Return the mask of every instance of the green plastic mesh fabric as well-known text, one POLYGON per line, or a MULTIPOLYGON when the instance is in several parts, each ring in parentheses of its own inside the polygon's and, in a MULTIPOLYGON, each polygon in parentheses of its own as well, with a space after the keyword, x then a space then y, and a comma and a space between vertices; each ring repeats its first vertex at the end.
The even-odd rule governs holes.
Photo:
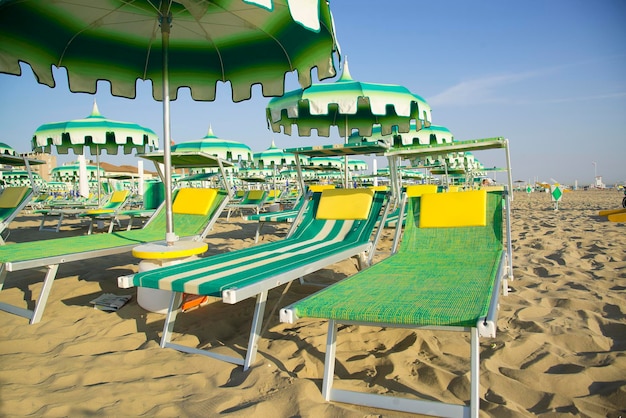
POLYGON ((406 227, 401 247, 398 253, 359 273, 292 305, 298 317, 328 318, 336 320, 399 324, 417 326, 475 326, 478 319, 487 314, 498 266, 503 255, 502 232, 502 198, 500 193, 488 193, 488 227, 438 228, 418 229, 419 197, 410 201, 406 227))
MULTIPOLYGON (((0 246, 0 263, 15 262, 61 256, 67 254, 72 254, 125 246, 132 246, 148 242, 165 240, 165 211, 161 210, 145 229, 115 232, 110 234, 98 234, 61 238, 40 241, 17 243, 0 246)), ((206 216, 200 215, 174 214, 174 228, 176 234, 181 237, 187 237, 200 234, 206 226, 208 222, 215 214, 216 209, 226 196, 226 192, 220 191, 215 199, 213 204, 206 216)))

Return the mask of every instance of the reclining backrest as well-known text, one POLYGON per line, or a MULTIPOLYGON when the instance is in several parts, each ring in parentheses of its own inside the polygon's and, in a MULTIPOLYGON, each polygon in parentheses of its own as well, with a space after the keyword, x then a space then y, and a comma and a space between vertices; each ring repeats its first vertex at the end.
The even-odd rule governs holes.
POLYGON ((0 208, 5 209, 9 209, 16 208, 22 201, 30 189, 31 188, 24 186, 19 187, 6 187, 0 195, 0 208))
POLYGON ((469 257, 472 251, 488 251, 502 249, 503 242, 502 203, 502 192, 467 191, 455 193, 429 194, 418 198, 409 199, 409 208, 400 251, 435 251, 443 254, 449 251, 460 251, 467 252, 469 257), (438 196, 445 196, 442 200, 438 196))
POLYGON ((115 191, 112 195, 109 201, 111 203, 120 203, 125 201, 130 191, 126 190, 122 190, 120 191, 115 191))

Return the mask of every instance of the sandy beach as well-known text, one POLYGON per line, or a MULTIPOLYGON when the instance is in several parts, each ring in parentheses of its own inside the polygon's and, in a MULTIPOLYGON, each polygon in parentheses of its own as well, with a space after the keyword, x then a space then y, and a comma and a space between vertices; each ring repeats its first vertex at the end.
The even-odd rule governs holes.
MULTIPOLYGON (((326 333, 326 321, 304 320, 294 324, 280 324, 276 311, 266 320, 256 364, 245 374, 240 366, 158 347, 164 316, 142 310, 134 298, 117 312, 108 313, 94 309, 88 302, 103 293, 135 294, 135 290, 117 288, 116 277, 136 271, 138 262, 130 253, 61 265, 41 323, 30 326, 25 319, 0 311, 0 417, 40 416, 261 417, 404 417, 412 415, 324 401, 320 393, 326 333)), ((623 194, 609 190, 567 192, 556 212, 548 194, 516 192, 512 208, 512 234, 515 278, 509 295, 501 299, 497 338, 481 340, 481 415, 493 417, 560 416, 626 417, 626 224, 612 223, 596 215, 600 209, 619 208, 623 194)), ((469 399, 469 335, 349 326, 339 329, 337 386, 379 393, 402 392, 408 396, 462 403, 469 399)), ((179 341, 240 353, 247 342, 254 300, 228 306, 218 301, 179 316, 176 327, 179 341)), ((208 237, 209 255, 253 245, 255 224, 234 216, 229 222, 223 216, 208 237)), ((23 213, 12 224, 8 244, 86 233, 87 226, 72 220, 59 234, 38 231, 40 217, 23 213)), ((37 271, 9 273, 0 301, 26 306, 40 291, 44 273, 37 271)), ((309 276, 311 283, 330 283, 356 273, 354 261, 348 260, 309 276)), ((277 307, 281 308, 314 292, 319 288, 294 282, 277 307)), ((286 227, 265 227, 263 241, 281 239, 286 227)), ((380 243, 377 261, 388 254, 393 234, 389 229, 380 243)), ((270 292, 267 313, 279 302, 283 288, 270 292)))

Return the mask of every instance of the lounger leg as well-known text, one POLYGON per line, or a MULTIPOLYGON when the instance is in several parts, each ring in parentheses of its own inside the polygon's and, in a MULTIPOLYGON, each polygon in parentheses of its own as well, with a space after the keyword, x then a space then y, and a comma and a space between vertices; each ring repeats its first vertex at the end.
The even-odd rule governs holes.
POLYGON ((324 373, 322 387, 322 395, 326 401, 330 400, 334 375, 336 348, 336 343, 337 325, 334 320, 329 320, 325 359, 324 368, 324 373))
POLYGON ((471 383, 470 392, 470 416, 473 418, 478 418, 479 416, 480 403, 479 384, 479 358, 480 354, 479 349, 479 336, 477 328, 473 327, 470 331, 471 335, 471 351, 470 374, 471 383))
POLYGON ((35 308, 33 311, 33 315, 30 321, 30 324, 38 323, 41 319, 45 308, 50 291, 58 270, 58 264, 46 266, 48 270, 44 280, 40 295, 36 303, 35 308))
POLYGON ((243 367, 244 371, 248 370, 248 369, 255 359, 258 348, 258 343, 260 336, 260 332, 268 293, 267 289, 258 294, 255 307, 248 347, 243 367))
POLYGON ((3 288, 3 285, 5 280, 7 276, 7 273, 4 262, 0 266, 0 292, 3 288))
POLYGON ((255 236, 255 244, 258 243, 260 236, 260 231, 262 227, 263 224, 264 223, 259 221, 259 224, 257 226, 255 236))
POLYGON ((165 320, 163 332, 160 344, 160 348, 165 348, 169 342, 170 342, 177 314, 180 312, 182 304, 183 294, 182 292, 172 292, 169 308, 165 320))

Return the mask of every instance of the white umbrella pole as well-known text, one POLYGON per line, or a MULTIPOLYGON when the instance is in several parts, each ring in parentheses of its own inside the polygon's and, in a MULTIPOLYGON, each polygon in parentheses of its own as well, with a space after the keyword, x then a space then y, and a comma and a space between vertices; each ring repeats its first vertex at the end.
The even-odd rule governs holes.
POLYGON ((144 179, 145 181, 144 174, 144 169, 143 160, 142 162, 141 160, 137 162, 138 174, 138 186, 137 191, 139 196, 143 196, 144 194, 144 179))
MULTIPOLYGON (((348 173, 348 157, 346 154, 344 157, 344 176, 345 178, 344 183, 344 187, 348 189, 348 180, 349 182, 348 173)), ((345 143, 347 146, 348 142, 348 117, 346 114, 345 119, 346 119, 345 128, 345 143)))
MULTIPOLYGON (((161 10, 160 20, 162 39, 163 61, 162 83, 163 95, 163 129, 164 141, 165 191, 166 213, 166 232, 165 237, 167 245, 170 246, 177 240, 174 230, 172 204, 171 174, 172 169, 171 164, 171 146, 169 94, 169 78, 168 59, 169 39, 171 24, 169 10, 161 10)), ((163 7, 167 9, 167 2, 162 2, 163 7)))
POLYGON ((96 173, 96 177, 98 186, 97 191, 98 191, 97 195, 98 199, 98 206, 100 206, 101 202, 101 191, 100 170, 99 150, 99 146, 97 145, 96 145, 96 164, 97 168, 96 173))

